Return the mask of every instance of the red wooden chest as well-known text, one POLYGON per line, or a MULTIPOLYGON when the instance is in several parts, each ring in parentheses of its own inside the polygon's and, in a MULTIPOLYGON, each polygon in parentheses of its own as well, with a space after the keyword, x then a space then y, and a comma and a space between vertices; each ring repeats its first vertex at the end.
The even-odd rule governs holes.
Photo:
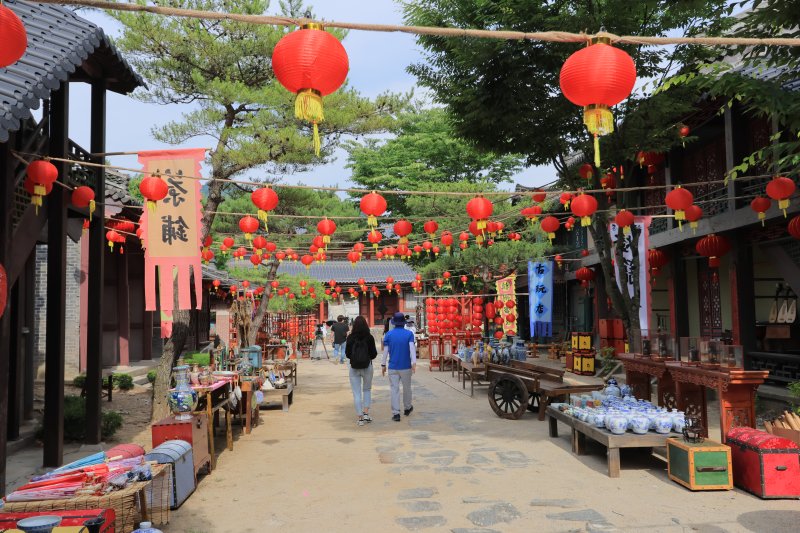
POLYGON ((27 512, 20 512, 0 513, 0 531, 11 530, 15 529, 16 523, 22 519, 35 516, 54 515, 63 517, 61 526, 82 526, 87 521, 102 515, 105 519, 103 526, 101 526, 101 533, 115 533, 115 525, 116 515, 114 509, 103 509, 70 510, 27 512))
POLYGON ((208 471, 211 472, 211 457, 209 451, 209 440, 208 418, 206 414, 194 414, 191 420, 177 420, 173 417, 167 417, 152 425, 152 443, 153 449, 168 440, 183 440, 190 444, 192 448, 195 471, 195 476, 204 465, 208 464, 208 471))
POLYGON ((737 427, 730 430, 725 443, 731 448, 734 482, 736 486, 763 498, 800 498, 800 447, 790 440, 748 427, 737 427))

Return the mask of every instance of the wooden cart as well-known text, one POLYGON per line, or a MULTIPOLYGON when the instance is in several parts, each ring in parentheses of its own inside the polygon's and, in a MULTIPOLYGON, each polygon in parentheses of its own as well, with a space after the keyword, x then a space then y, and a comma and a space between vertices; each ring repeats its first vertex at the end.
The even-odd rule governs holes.
POLYGON ((571 385, 563 383, 563 370, 555 370, 528 362, 512 361, 512 366, 486 363, 486 374, 490 384, 488 394, 489 403, 493 411, 501 418, 517 420, 522 417, 526 410, 538 411, 538 420, 545 420, 545 407, 555 400, 565 399, 569 394, 589 392, 602 389, 602 385, 571 385))

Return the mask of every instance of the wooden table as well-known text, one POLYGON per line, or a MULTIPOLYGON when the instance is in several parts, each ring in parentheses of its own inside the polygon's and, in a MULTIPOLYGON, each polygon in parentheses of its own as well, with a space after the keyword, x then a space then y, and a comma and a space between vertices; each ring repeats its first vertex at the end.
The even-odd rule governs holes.
POLYGON ((439 370, 444 372, 444 367, 448 362, 450 365, 451 377, 455 376, 459 368, 461 360, 456 354, 441 354, 439 358, 439 370))
MULTIPOLYGON (((233 380, 220 380, 209 386, 192 386, 198 393, 201 400, 205 400, 203 409, 208 417, 208 428, 209 450, 211 457, 211 465, 212 469, 216 468, 216 455, 215 450, 214 437, 216 422, 215 416, 218 415, 219 410, 230 406, 230 394, 233 389, 233 380)), ((229 408, 225 410, 227 449, 232 451, 233 447, 232 428, 229 408)))
POLYGON ((293 401, 293 384, 289 383, 287 388, 266 390, 262 391, 264 395, 264 403, 268 403, 271 398, 280 398, 282 402, 282 410, 287 412, 293 401))
POLYGON ((485 363, 480 363, 476 365, 468 361, 459 361, 459 373, 462 384, 462 390, 465 390, 466 379, 470 379, 471 387, 470 395, 474 397, 474 386, 476 380, 488 385, 487 371, 485 363))
POLYGON ((546 410, 549 426, 549 435, 552 439, 558 437, 557 421, 562 422, 572 428, 572 451, 577 455, 585 455, 585 443, 587 437, 606 446, 607 450, 607 464, 609 477, 615 478, 620 476, 620 448, 649 448, 666 446, 666 439, 673 435, 677 437, 678 433, 660 434, 649 432, 643 435, 628 433, 620 435, 616 435, 605 429, 598 428, 560 411, 552 406, 548 406, 546 410))
POLYGON ((239 414, 240 420, 244 427, 245 434, 251 434, 251 428, 257 426, 259 422, 259 407, 257 403, 253 408, 255 392, 259 390, 263 382, 262 378, 253 378, 255 379, 241 380, 240 385, 242 392, 242 400, 239 406, 239 414))
POLYGON ((623 364, 626 374, 626 382, 632 389, 634 397, 650 400, 652 396, 651 383, 652 376, 658 380, 656 393, 658 405, 673 409, 678 409, 677 399, 675 395, 675 385, 671 375, 664 361, 654 361, 648 358, 636 357, 632 354, 620 354, 616 357, 623 364))

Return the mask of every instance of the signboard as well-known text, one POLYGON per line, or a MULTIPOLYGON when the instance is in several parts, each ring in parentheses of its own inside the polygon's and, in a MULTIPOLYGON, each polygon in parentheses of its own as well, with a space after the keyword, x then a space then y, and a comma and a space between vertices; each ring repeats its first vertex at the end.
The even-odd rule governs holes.
POLYGON ((497 309, 496 313, 503 318, 503 331, 505 335, 512 336, 517 335, 517 321, 518 319, 516 305, 516 290, 515 286, 516 274, 513 274, 504 278, 500 279, 496 282, 497 304, 497 309), (512 301, 514 306, 508 307, 507 302, 512 301), (509 316, 513 316, 513 320, 509 320, 509 316))
MULTIPOLYGON (((639 320, 642 338, 648 335, 651 312, 650 280, 648 273, 649 226, 651 222, 651 217, 635 217, 635 226, 639 229, 638 248, 638 268, 640 299, 639 320)), ((618 261, 614 261, 615 274, 618 286, 621 291, 626 291, 632 297, 635 291, 634 284, 633 257, 632 247, 633 233, 623 234, 624 243, 623 248, 623 264, 621 270, 618 261), (619 278, 623 276, 624 282, 619 278)), ((612 222, 609 227, 609 231, 612 242, 612 256, 616 258, 616 243, 620 229, 617 224, 612 222)))
POLYGON ((170 315, 175 307, 174 283, 177 279, 177 309, 189 309, 191 305, 191 273, 194 272, 194 286, 196 306, 200 310, 202 303, 201 238, 201 218, 200 165, 205 156, 205 149, 188 149, 139 152, 139 159, 145 175, 161 175, 169 187, 168 194, 163 200, 159 201, 155 210, 145 209, 142 219, 142 227, 145 244, 145 309, 152 312, 158 308, 170 315), (156 300, 156 274, 158 278, 158 307, 156 300))
POLYGON ((531 336, 546 337, 552 336, 553 274, 553 261, 546 261, 538 262, 528 261, 529 309, 531 336))

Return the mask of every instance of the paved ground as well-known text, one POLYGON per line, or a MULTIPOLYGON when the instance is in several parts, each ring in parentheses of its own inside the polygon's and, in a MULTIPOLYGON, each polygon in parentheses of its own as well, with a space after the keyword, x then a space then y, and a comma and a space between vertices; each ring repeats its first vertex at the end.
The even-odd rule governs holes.
POLYGON ((237 437, 233 452, 222 452, 217 469, 201 481, 196 493, 172 516, 171 524, 162 528, 165 532, 258 532, 276 530, 291 532, 451 531, 460 533, 483 532, 647 531, 762 532, 798 531, 800 504, 796 501, 764 501, 741 491, 692 493, 667 479, 666 464, 655 457, 623 453, 621 478, 607 478, 603 447, 590 448, 590 454, 579 458, 572 455, 565 427, 559 439, 549 439, 546 425, 529 413, 520 421, 499 420, 490 409, 482 386, 472 399, 448 373, 429 372, 424 362, 414 379, 414 412, 399 423, 390 420, 388 379, 376 375, 373 390, 373 424, 356 427, 346 367, 323 361, 300 361, 300 380, 290 412, 262 411, 262 424, 249 435, 237 437))

